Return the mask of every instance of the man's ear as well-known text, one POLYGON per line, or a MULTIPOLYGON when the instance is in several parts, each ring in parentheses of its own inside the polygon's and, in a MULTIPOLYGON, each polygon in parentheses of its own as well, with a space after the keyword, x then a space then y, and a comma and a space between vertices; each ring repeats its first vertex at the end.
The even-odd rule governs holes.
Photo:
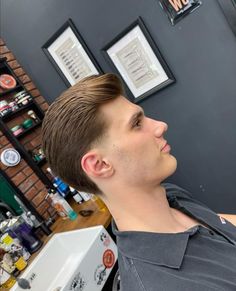
POLYGON ((81 165, 86 174, 91 177, 96 178, 106 178, 112 175, 114 172, 113 166, 111 164, 108 160, 104 158, 98 153, 94 151, 90 151, 83 156, 81 161, 81 165))

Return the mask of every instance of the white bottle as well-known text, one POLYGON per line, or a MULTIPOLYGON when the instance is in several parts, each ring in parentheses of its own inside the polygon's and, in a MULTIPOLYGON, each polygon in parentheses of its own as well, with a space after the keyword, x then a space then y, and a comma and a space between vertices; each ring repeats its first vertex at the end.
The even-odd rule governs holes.
POLYGON ((72 220, 76 219, 78 215, 77 214, 72 208, 69 204, 59 193, 55 192, 55 194, 51 194, 49 195, 53 202, 53 204, 54 208, 58 211, 59 215, 63 217, 63 216, 67 216, 72 220))
POLYGON ((71 194, 73 198, 76 202, 76 203, 80 204, 83 203, 84 200, 80 194, 77 190, 70 186, 69 186, 71 194))
POLYGON ((87 201, 91 199, 91 194, 85 192, 81 192, 81 190, 79 193, 82 197, 84 200, 85 201, 87 201))

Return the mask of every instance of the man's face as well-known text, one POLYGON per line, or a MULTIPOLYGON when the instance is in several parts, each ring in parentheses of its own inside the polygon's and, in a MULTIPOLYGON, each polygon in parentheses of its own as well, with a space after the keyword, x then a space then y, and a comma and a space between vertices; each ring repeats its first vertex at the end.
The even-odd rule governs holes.
POLYGON ((148 118, 144 114, 142 108, 130 102, 122 96, 106 104, 101 107, 101 113, 109 123, 109 126, 103 149, 103 154, 111 163, 114 168, 116 177, 126 184, 132 187, 143 186, 143 185, 152 186, 158 185, 175 171, 177 163, 175 158, 170 153, 170 148, 163 136, 168 127, 166 123, 148 118))

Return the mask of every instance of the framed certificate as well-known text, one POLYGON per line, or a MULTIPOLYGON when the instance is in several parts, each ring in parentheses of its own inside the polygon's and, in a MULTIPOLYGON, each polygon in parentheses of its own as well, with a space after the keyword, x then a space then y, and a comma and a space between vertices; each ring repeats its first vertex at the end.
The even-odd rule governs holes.
POLYGON ((42 47, 44 52, 51 62, 68 87, 73 85, 77 82, 85 77, 92 75, 96 75, 102 73, 102 71, 89 50, 81 36, 77 30, 71 19, 69 19, 42 47))
POLYGON ((141 18, 140 17, 102 49, 103 55, 117 73, 119 73, 124 81, 131 96, 135 103, 175 82, 175 79, 167 64, 161 54, 146 28, 141 18))

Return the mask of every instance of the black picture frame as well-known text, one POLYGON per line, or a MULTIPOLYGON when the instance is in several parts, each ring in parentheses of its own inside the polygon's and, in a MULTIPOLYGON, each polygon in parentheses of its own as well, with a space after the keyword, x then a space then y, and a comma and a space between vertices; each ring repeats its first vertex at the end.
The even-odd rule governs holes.
POLYGON ((226 18, 228 23, 236 37, 236 0, 218 0, 218 2, 226 18))
POLYGON ((78 81, 83 78, 91 75, 104 73, 101 68, 90 51, 82 37, 78 31, 72 20, 73 19, 68 19, 45 43, 42 47, 43 51, 58 73, 67 86, 68 87, 72 86, 78 81), (93 73, 87 73, 91 71, 93 73))
POLYGON ((141 17, 138 18, 106 45, 101 50, 104 57, 116 73, 120 75, 124 82, 129 96, 132 101, 136 103, 153 94, 176 82, 176 80, 174 76, 162 55, 147 29, 141 17), (156 64, 155 70, 151 68, 151 65, 154 69, 154 64, 156 64), (160 70, 157 72, 158 66, 160 70), (158 77, 158 73, 160 73, 160 77, 158 77), (144 45, 146 46, 144 50, 144 45))

